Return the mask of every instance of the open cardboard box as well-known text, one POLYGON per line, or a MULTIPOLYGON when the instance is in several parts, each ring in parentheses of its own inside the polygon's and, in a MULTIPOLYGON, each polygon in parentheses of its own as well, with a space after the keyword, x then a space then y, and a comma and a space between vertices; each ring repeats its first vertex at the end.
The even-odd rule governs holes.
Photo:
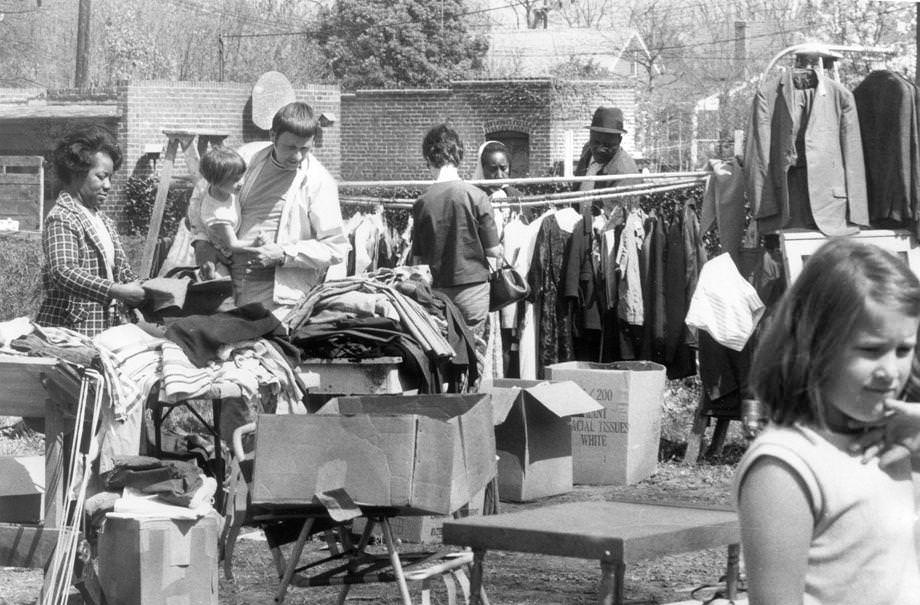
POLYGON ((666 380, 666 367, 647 361, 625 361, 603 364, 579 361, 547 365, 549 379, 574 381, 604 408, 572 421, 574 483, 579 484, 610 485, 628 485, 644 480, 653 474, 656 469, 660 436, 660 418, 666 380))
POLYGON ((498 464, 499 494, 502 500, 527 501, 571 491, 573 484, 572 440, 569 416, 597 411, 604 408, 572 381, 559 381, 555 382, 511 379, 497 379, 480 385, 480 392, 492 394, 498 464))
POLYGON ((341 397, 328 401, 315 415, 259 415, 256 436, 256 451, 252 492, 252 504, 270 507, 310 507, 315 495, 342 487, 356 504, 363 506, 395 508, 402 514, 449 514, 466 504, 486 485, 496 472, 495 445, 490 397, 486 394, 469 395, 380 395, 341 397))

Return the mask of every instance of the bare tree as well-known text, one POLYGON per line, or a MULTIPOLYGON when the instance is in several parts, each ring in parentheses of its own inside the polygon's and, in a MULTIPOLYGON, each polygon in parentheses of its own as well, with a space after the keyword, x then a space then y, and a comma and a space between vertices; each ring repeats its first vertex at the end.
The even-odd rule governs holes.
POLYGON ((597 27, 610 17, 612 12, 618 5, 612 0, 559 0, 556 4, 557 9, 570 27, 597 27))

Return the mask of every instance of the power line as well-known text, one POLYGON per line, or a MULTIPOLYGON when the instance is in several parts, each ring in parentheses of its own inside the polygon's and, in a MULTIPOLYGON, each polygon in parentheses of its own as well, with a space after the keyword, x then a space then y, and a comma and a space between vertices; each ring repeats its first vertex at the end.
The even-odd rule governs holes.
MULTIPOLYGON (((268 19, 261 19, 257 17, 248 16, 244 16, 237 12, 235 13, 221 10, 217 10, 202 4, 188 0, 166 0, 166 2, 193 12, 210 15, 217 15, 223 17, 230 17, 239 23, 269 27, 284 27, 276 21, 268 19)), ((289 16, 285 18, 290 21, 296 21, 304 25, 310 25, 309 21, 299 18, 289 16)))
MULTIPOLYGON (((314 32, 306 30, 304 31, 296 31, 269 33, 235 34, 222 34, 222 38, 239 38, 262 37, 289 36, 308 35, 314 32)), ((504 9, 513 7, 514 3, 499 6, 460 12, 456 13, 456 17, 461 17, 504 9)), ((411 25, 417 22, 412 20, 397 22, 385 22, 389 26, 398 27, 400 26, 411 25)), ((168 1, 177 2, 180 0, 169 0, 168 1)))

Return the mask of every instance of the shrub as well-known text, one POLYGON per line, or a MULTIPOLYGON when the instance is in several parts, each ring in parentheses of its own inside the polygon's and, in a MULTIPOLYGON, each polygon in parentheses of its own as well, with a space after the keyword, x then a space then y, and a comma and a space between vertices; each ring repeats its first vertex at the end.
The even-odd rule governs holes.
POLYGON ((0 264, 4 269, 0 274, 0 321, 22 316, 33 317, 41 301, 40 269, 43 263, 42 257, 41 240, 37 237, 24 237, 18 234, 11 234, 0 237, 0 264))
MULTIPOLYGON (((127 201, 124 207, 124 214, 127 224, 127 232, 131 235, 146 235, 149 228, 150 219, 157 192, 158 180, 152 177, 129 177, 125 187, 127 201)), ((167 200, 160 231, 160 236, 173 236, 186 213, 192 191, 192 187, 186 184, 174 183, 170 188, 167 194, 167 200)))

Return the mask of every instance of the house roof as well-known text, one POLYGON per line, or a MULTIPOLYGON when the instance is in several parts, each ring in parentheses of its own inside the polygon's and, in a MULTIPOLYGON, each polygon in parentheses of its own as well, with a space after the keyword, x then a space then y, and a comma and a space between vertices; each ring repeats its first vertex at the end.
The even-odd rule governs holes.
POLYGON ((511 71, 517 76, 531 77, 549 74, 555 66, 574 57, 593 61, 602 67, 612 71, 616 69, 624 51, 632 45, 647 52, 637 32, 630 29, 604 30, 587 28, 556 28, 546 29, 493 29, 490 34, 490 45, 487 57, 488 66, 495 73, 500 73, 504 70, 511 71))
POLYGON ((112 104, 0 104, 0 119, 7 120, 51 119, 102 118, 117 118, 121 116, 119 106, 112 104))

